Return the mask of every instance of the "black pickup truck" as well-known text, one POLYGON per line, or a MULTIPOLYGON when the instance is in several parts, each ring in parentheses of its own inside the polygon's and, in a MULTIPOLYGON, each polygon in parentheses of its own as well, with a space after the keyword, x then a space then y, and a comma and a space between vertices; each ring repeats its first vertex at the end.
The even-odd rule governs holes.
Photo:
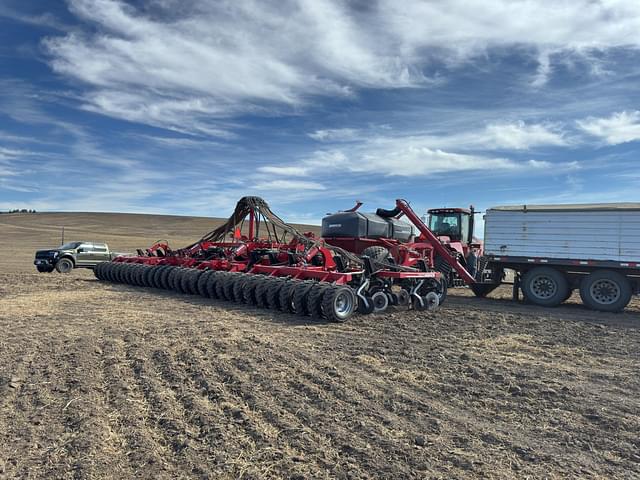
POLYGON ((81 241, 67 243, 54 249, 36 251, 34 263, 39 273, 52 272, 54 269, 61 273, 68 273, 75 268, 93 268, 99 263, 111 260, 120 254, 110 252, 108 245, 104 243, 98 243, 81 241))

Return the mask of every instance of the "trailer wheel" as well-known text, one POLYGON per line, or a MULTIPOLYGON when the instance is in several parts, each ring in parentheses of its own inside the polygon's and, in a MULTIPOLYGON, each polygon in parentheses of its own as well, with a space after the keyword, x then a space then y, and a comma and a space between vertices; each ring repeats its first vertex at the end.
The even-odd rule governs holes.
POLYGON ((525 298, 532 303, 542 306, 551 307, 557 306, 563 302, 569 289, 568 281, 563 273, 553 268, 547 267, 536 267, 529 271, 525 274, 522 283, 522 288, 525 298))
POLYGON ((55 269, 60 273, 61 273, 65 274, 70 272, 74 267, 73 261, 68 258, 63 258, 56 262, 55 269))
POLYGON ((592 309, 607 312, 617 312, 621 311, 626 307, 630 300, 633 292, 630 282, 622 275, 614 271, 608 270, 601 270, 593 272, 583 279, 580 286, 580 295, 583 302, 586 306, 592 309))
POLYGON ((357 303, 357 298, 354 292, 350 287, 344 286, 340 287, 334 286, 327 290, 323 296, 322 307, 323 316, 329 321, 343 323, 353 314, 356 309, 357 303))

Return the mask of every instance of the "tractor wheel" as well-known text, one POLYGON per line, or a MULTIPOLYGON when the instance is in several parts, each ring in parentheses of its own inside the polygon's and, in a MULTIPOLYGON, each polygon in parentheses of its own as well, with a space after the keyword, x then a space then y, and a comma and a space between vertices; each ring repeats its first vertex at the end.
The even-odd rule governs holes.
POLYGON ((267 290, 266 295, 266 303, 269 309, 276 310, 280 310, 280 292, 284 285, 289 282, 287 278, 278 277, 270 284, 267 290))
POLYGON ((357 304, 357 298, 354 292, 350 287, 344 286, 333 286, 324 292, 322 303, 322 311, 324 318, 330 321, 340 323, 344 322, 355 312, 357 304))
POLYGON ((301 282, 298 280, 292 279, 285 282, 280 288, 279 293, 279 297, 278 302, 280 310, 287 313, 294 313, 293 304, 293 294, 295 287, 301 282))
POLYGON ((563 302, 567 294, 569 287, 567 279, 563 273, 553 268, 547 267, 536 267, 529 271, 525 274, 522 282, 522 289, 526 300, 537 305, 549 307, 553 307, 558 305, 563 302))
POLYGON ((256 305, 256 296, 255 298, 256 289, 259 284, 264 278, 262 275, 252 274, 250 278, 245 281, 243 287, 243 297, 246 304, 252 305, 256 305))
POLYGON ((322 308, 322 302, 324 295, 328 289, 332 288, 331 284, 324 282, 318 282, 317 284, 313 285, 307 297, 307 309, 313 318, 320 319, 324 318, 323 317, 322 308))
POLYGON ((623 310, 627 305, 631 299, 633 293, 631 285, 627 278, 617 272, 609 270, 602 270, 593 272, 583 279, 580 286, 580 295, 583 302, 586 306, 592 309, 607 312, 618 312, 623 310))
POLYGON ((384 261, 385 263, 389 261, 390 255, 389 251, 385 247, 379 246, 372 246, 364 249, 360 256, 367 256, 372 260, 374 264, 379 264, 384 261))
POLYGON ((55 268, 59 273, 63 273, 64 274, 68 273, 72 271, 74 267, 73 261, 68 258, 62 258, 56 263, 55 268))
POLYGON ((311 314, 307 307, 308 303, 308 296, 311 290, 317 282, 310 280, 306 280, 301 282, 295 287, 292 301, 294 310, 296 314, 306 316, 311 314))
POLYGON ((197 292, 201 297, 209 298, 208 287, 208 283, 210 278, 213 273, 213 270, 206 270, 199 276, 196 287, 197 292))

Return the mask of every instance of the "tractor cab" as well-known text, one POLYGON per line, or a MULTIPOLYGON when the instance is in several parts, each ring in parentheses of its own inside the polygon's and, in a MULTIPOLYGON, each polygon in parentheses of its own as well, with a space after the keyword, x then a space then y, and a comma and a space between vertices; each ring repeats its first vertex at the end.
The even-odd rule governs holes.
POLYGON ((429 229, 438 237, 449 237, 451 242, 459 242, 467 245, 474 243, 473 234, 473 209, 449 208, 441 208, 439 209, 432 209, 428 210, 429 217, 428 222, 429 229))

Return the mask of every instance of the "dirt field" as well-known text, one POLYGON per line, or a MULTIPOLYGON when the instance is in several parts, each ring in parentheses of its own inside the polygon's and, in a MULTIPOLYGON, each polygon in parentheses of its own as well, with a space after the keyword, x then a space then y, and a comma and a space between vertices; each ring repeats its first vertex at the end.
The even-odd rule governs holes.
MULTIPOLYGON (((57 233, 48 216, 0 216, 0 224, 0 478, 296 478, 640 478, 640 301, 636 298, 625 313, 616 315, 588 312, 574 301, 565 307, 546 310, 509 302, 506 289, 483 301, 470 297, 466 290, 456 290, 437 313, 415 313, 397 310, 383 316, 355 317, 345 324, 324 324, 289 315, 185 295, 100 283, 86 270, 66 275, 33 273, 33 248, 56 245, 57 233)), ((201 219, 191 219, 163 236, 161 231, 172 219, 145 216, 123 225, 121 217, 93 217, 89 228, 72 215, 54 220, 68 224, 72 216, 77 223, 66 239, 108 240, 116 249, 130 249, 166 235, 178 245, 196 238, 212 225, 201 219), (120 218, 120 228, 109 227, 114 218, 120 218)))

